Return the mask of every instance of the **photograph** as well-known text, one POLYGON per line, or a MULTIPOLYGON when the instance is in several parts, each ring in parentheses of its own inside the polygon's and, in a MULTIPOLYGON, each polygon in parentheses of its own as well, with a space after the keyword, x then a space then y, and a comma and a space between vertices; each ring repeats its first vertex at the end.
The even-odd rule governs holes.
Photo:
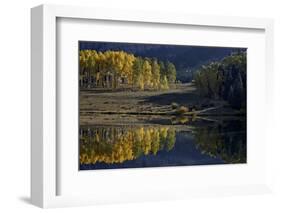
POLYGON ((79 136, 78 140, 79 156, 79 170, 89 170, 158 167, 208 165, 221 164, 242 164, 247 163, 247 48, 239 47, 223 47, 164 44, 136 43, 104 42, 100 41, 78 41, 79 47, 77 53, 79 64, 77 70, 79 89, 79 136))

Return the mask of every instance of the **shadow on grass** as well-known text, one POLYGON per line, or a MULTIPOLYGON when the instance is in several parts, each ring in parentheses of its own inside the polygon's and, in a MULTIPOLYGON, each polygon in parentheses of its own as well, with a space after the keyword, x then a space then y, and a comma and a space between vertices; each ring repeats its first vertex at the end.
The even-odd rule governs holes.
POLYGON ((180 93, 169 93, 163 94, 147 97, 144 101, 144 103, 151 103, 159 105, 169 105, 173 103, 174 102, 180 105, 192 105, 205 103, 211 101, 207 99, 200 97, 194 92, 184 92, 180 93))

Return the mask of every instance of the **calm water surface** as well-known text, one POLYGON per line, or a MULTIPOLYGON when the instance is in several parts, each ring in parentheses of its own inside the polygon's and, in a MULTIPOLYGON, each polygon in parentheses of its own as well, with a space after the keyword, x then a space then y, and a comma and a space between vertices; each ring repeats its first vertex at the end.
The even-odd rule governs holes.
POLYGON ((88 126, 80 126, 80 141, 79 145, 80 155, 80 170, 110 169, 121 168, 155 167, 172 166, 199 165, 218 164, 241 163, 246 163, 246 120, 229 120, 212 120, 208 121, 204 120, 186 124, 182 122, 176 125, 161 125, 157 124, 131 125, 125 125, 106 126, 102 125, 88 126))

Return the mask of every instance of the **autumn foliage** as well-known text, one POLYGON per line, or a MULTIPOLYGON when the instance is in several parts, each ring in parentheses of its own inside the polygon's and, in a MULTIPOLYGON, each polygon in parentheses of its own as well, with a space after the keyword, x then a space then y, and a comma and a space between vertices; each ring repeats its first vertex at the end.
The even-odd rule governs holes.
POLYGON ((98 88, 110 88, 114 89, 125 86, 140 90, 149 89, 153 89, 157 90, 162 89, 169 89, 169 84, 174 83, 176 79, 176 68, 171 62, 167 61, 166 63, 160 62, 156 59, 137 57, 135 55, 122 51, 112 51, 98 52, 94 50, 81 50, 79 56, 80 79, 79 80, 81 89, 98 88))
POLYGON ((121 163, 125 161, 136 159, 142 155, 156 155, 161 150, 170 151, 174 147, 176 140, 176 133, 174 128, 168 127, 154 127, 151 126, 147 127, 136 127, 132 128, 118 127, 108 127, 86 128, 80 128, 80 164, 85 164, 106 163, 110 164, 117 163, 121 163))

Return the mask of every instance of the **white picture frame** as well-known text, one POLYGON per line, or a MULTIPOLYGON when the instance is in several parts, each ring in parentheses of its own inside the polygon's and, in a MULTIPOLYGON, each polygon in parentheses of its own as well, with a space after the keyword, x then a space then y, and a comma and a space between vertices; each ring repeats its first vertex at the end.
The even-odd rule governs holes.
MULTIPOLYGON (((266 161, 264 170, 266 173, 266 179, 258 184, 224 185, 213 187, 200 187, 198 183, 194 183, 194 188, 187 191, 185 189, 171 188, 163 190, 159 190, 150 196, 139 194, 135 196, 127 195, 97 199, 97 196, 81 195, 58 195, 57 191, 59 167, 57 165, 58 154, 57 149, 57 99, 57 88, 59 83, 56 76, 57 64, 57 18, 72 19, 103 20, 124 22, 145 23, 152 23, 157 25, 194 26, 217 28, 225 28, 231 31, 233 29, 251 29, 264 31, 265 39, 265 65, 264 74, 266 75, 265 84, 266 85, 264 93, 267 99, 263 106, 270 108, 272 102, 270 92, 272 87, 273 71, 273 21, 269 19, 246 18, 236 17, 223 17, 196 15, 155 13, 144 11, 127 11, 107 9, 66 6, 42 5, 31 9, 31 56, 32 60, 31 65, 31 78, 32 82, 31 95, 32 99, 31 108, 31 137, 31 199, 32 203, 43 208, 52 207, 87 205, 102 203, 108 203, 150 200, 161 200, 177 198, 208 196, 221 195, 246 194, 270 192, 270 161, 266 161), (172 195, 168 195, 170 191, 172 195)), ((270 128, 270 124, 265 116, 266 128, 270 128)), ((267 139, 266 130, 265 133, 260 133, 267 139)), ((265 139, 267 147, 271 144, 265 139)), ((181 174, 178 170, 174 169, 175 173, 181 174)), ((147 170, 148 174, 155 170, 147 170)), ((266 155, 262 158, 266 160, 266 155)), ((157 172, 161 171, 161 167, 157 172)))

